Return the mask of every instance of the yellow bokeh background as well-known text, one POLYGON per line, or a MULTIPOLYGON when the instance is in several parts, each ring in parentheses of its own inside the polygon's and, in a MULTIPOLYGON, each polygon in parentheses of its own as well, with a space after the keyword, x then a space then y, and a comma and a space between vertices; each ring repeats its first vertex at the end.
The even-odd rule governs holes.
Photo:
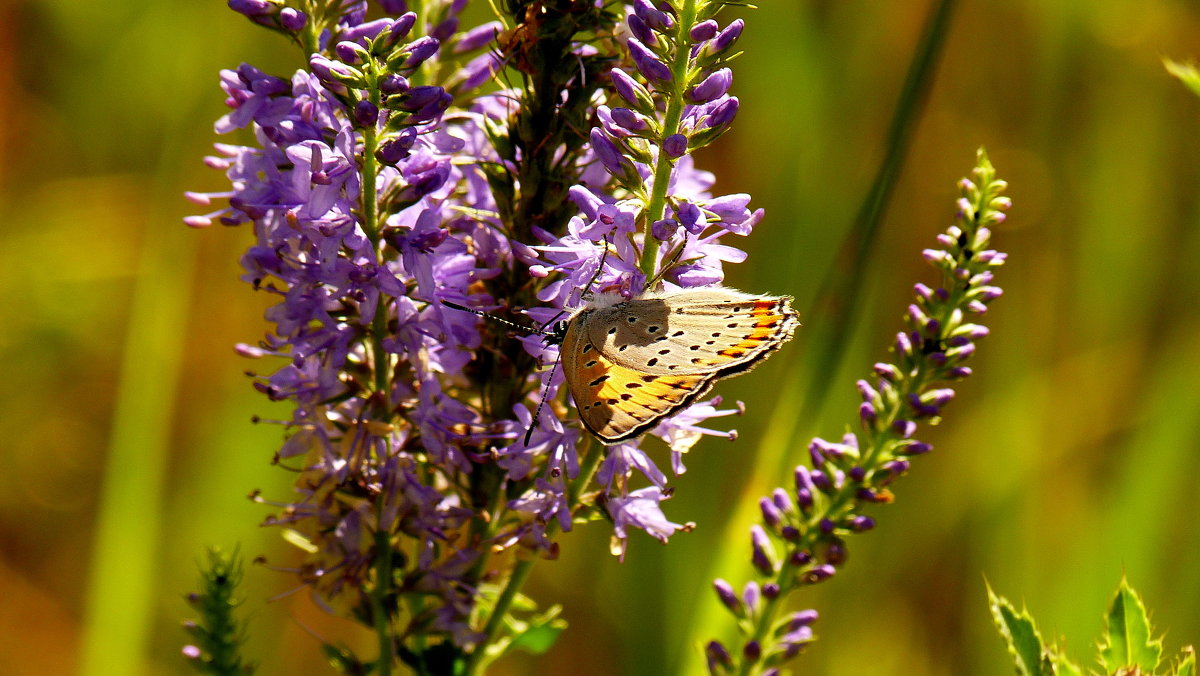
MULTIPOLYGON (((857 412, 853 381, 885 356, 914 282, 937 279, 918 255, 954 217, 955 182, 971 168, 976 147, 986 147, 1015 204, 993 242, 1011 255, 996 281, 1006 292, 986 318, 991 329, 942 425, 923 433, 937 448, 896 485, 897 504, 876 509, 877 530, 851 539, 849 562, 832 581, 795 596, 796 608, 817 608, 819 640, 794 666, 811 674, 1010 674, 1013 670, 987 613, 985 583, 1034 612, 1045 635, 1062 637, 1076 661, 1091 667, 1104 608, 1123 573, 1143 595, 1171 651, 1200 638, 1200 263, 1200 100, 1164 71, 1161 58, 1200 58, 1200 8, 1185 0, 961 1, 870 259, 860 270, 837 270, 837 253, 882 158, 884 135, 930 3, 775 0, 749 12, 733 89, 743 106, 733 130, 699 160, 718 175, 717 192, 750 192, 768 216, 745 244, 751 261, 728 269, 730 286, 796 296, 805 324, 791 345, 752 375, 722 384, 719 393, 747 404, 737 443, 708 439, 689 455, 667 515, 698 526, 665 546, 636 533, 624 565, 608 555, 608 530, 598 523, 561 537, 562 559, 538 564, 525 591, 544 604, 562 603, 570 627, 549 655, 503 660, 496 674, 699 674, 697 643, 728 630, 709 586, 713 575, 746 580, 748 532, 758 496, 787 481, 812 435, 839 437, 857 412), (852 331, 838 366, 805 360, 812 341, 836 317, 808 311, 830 270, 864 276, 852 331), (805 398, 813 372, 834 369, 826 401, 805 398)), ((183 190, 222 190, 224 178, 200 163, 215 139, 211 124, 224 110, 216 73, 245 61, 284 75, 302 63, 296 50, 227 10, 222 2, 9 0, 0 13, 0 345, 0 674, 185 674, 180 624, 206 546, 219 545, 284 566, 296 559, 246 496, 252 489, 286 500, 292 475, 269 465, 282 428, 249 420, 289 415, 252 391, 233 343, 258 340, 268 299, 238 280, 246 229, 185 229, 183 190)), ((248 565, 243 614, 249 622, 249 655, 266 675, 329 673, 315 637, 346 642, 373 658, 372 637, 314 608, 287 575, 248 565)))

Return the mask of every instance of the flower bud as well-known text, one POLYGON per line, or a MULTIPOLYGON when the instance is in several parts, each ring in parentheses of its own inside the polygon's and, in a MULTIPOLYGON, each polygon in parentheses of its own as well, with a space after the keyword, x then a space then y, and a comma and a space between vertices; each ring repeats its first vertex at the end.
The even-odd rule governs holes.
POLYGON ((721 97, 727 92, 733 81, 732 71, 728 68, 721 68, 711 74, 701 82, 690 89, 687 94, 689 100, 693 103, 699 104, 706 103, 721 97))

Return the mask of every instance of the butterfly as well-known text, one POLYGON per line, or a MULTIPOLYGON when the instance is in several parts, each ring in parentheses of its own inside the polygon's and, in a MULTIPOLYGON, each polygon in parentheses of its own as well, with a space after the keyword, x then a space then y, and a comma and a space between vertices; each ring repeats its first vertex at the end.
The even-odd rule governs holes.
POLYGON ((589 306, 558 325, 547 337, 548 344, 560 344, 561 363, 567 384, 585 428, 604 444, 611 445, 635 438, 703 397, 718 380, 745 373, 790 339, 799 322, 789 296, 765 296, 749 294, 729 288, 714 286, 645 294, 628 300, 609 294, 600 294, 589 306))

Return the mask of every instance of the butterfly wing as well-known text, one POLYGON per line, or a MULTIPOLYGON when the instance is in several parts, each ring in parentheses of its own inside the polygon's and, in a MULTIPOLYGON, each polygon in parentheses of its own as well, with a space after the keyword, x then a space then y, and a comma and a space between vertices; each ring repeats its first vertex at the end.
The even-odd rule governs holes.
POLYGON ((721 287, 704 287, 673 292, 663 296, 638 298, 594 311, 587 322, 592 343, 616 365, 646 374, 672 375, 699 374, 717 378, 732 376, 747 371, 790 338, 799 322, 788 297, 759 296, 721 287))
POLYGON ((658 424, 661 420, 690 405, 710 389, 713 379, 711 374, 649 374, 620 365, 604 353, 591 338, 592 313, 600 310, 582 312, 572 319, 566 332, 561 353, 568 386, 585 427, 605 444, 616 444, 636 437, 658 424))

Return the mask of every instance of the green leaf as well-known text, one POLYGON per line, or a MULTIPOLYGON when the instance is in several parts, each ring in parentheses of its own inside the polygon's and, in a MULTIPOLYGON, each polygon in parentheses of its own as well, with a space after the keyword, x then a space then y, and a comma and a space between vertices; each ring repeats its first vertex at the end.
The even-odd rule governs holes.
POLYGON ((1146 673, 1154 673, 1160 663, 1162 655, 1162 639, 1152 639, 1152 631, 1147 612, 1140 598, 1123 577, 1119 588, 1110 606, 1106 620, 1106 635, 1100 647, 1102 665, 1107 673, 1113 673, 1125 667, 1137 667, 1146 673))
POLYGON ((567 627, 567 622, 558 616, 561 612, 561 606, 555 605, 542 614, 528 621, 523 631, 515 632, 510 645, 510 649, 521 648, 535 655, 541 655, 548 651, 567 627))
POLYGON ((1034 621, 1027 611, 1017 612, 1008 600, 995 594, 988 584, 989 605, 995 624, 1008 645, 1009 653, 1013 656, 1018 674, 1029 676, 1054 676, 1056 672, 1055 665, 1045 651, 1034 621))
POLYGON ((1195 64, 1178 62, 1163 58, 1163 63, 1168 72, 1177 78, 1182 82, 1197 95, 1200 96, 1200 71, 1195 64))
POLYGON ((1195 651, 1192 646, 1188 646, 1183 649, 1183 654, 1176 664, 1174 670, 1174 676, 1196 676, 1196 662, 1195 651))

